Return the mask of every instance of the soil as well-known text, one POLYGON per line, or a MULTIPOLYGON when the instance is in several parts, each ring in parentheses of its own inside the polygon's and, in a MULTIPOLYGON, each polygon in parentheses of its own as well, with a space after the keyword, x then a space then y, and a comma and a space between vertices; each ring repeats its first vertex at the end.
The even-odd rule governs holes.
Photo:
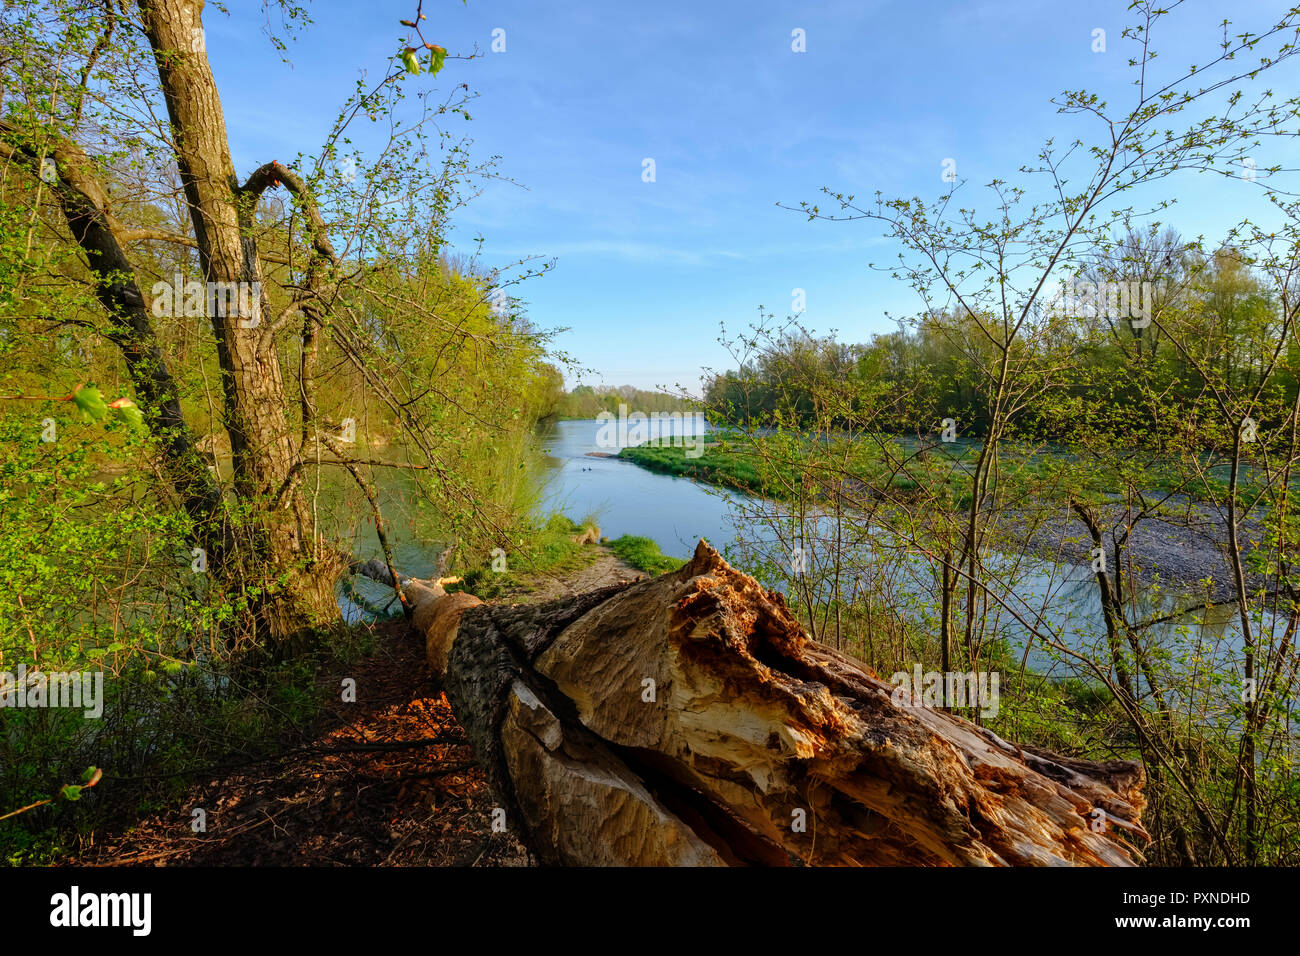
MULTIPOLYGON (((338 688, 343 677, 356 677, 356 703, 334 702, 311 740, 271 757, 199 780, 176 806, 113 832, 93 834, 65 864, 83 866, 535 866, 531 854, 508 833, 492 832, 494 798, 441 689, 433 685, 422 642, 402 620, 378 626, 378 650, 369 659, 320 679, 322 686, 338 688), (202 833, 192 830, 195 809, 204 810, 206 826, 202 833)), ((566 578, 538 576, 527 589, 501 600, 518 603, 542 601, 637 578, 640 574, 603 548, 593 564, 566 578)))

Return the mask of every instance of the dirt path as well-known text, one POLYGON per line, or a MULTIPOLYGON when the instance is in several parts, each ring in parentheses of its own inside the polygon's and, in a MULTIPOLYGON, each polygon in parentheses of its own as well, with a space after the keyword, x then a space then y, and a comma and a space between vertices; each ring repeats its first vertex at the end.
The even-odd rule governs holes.
MULTIPOLYGON (((177 805, 117 833, 98 835, 66 864, 93 866, 138 865, 308 865, 529 866, 531 856, 509 833, 492 833, 494 800, 444 694, 432 684, 422 643, 402 621, 381 626, 378 651, 367 660, 321 679, 322 685, 337 689, 343 677, 356 678, 356 703, 335 702, 321 719, 319 734, 302 746, 197 782, 177 805), (194 809, 205 811, 206 831, 193 831, 194 809)), ((527 604, 632 579, 641 575, 604 549, 593 564, 567 579, 537 577, 528 591, 503 599, 527 604)))

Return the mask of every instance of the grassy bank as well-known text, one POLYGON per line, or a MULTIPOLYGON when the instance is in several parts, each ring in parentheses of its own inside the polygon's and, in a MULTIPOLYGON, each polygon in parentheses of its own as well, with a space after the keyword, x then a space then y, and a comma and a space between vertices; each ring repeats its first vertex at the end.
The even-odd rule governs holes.
POLYGON ((774 498, 784 497, 781 487, 794 480, 792 470, 772 468, 752 454, 745 451, 709 446, 697 457, 689 457, 685 447, 643 445, 621 449, 617 457, 652 471, 676 476, 687 477, 707 483, 736 489, 747 493, 774 498))
POLYGON ((526 550, 511 554, 507 552, 480 560, 461 572, 462 583, 448 587, 449 591, 464 590, 486 600, 529 588, 529 578, 540 574, 561 575, 572 573, 590 565, 597 558, 598 550, 578 544, 573 539, 592 523, 589 519, 580 524, 561 514, 555 514, 539 523, 532 534, 519 536, 526 550))
MULTIPOLYGON (((652 471, 687 478, 773 500, 792 500, 808 474, 802 470, 810 461, 810 443, 790 436, 760 452, 746 441, 730 441, 706 446, 698 457, 689 456, 685 447, 649 444, 621 449, 617 457, 652 471)), ((863 442, 849 449, 830 452, 835 457, 834 468, 826 473, 839 481, 844 474, 853 474, 853 483, 887 490, 892 497, 909 498, 924 489, 946 487, 959 505, 964 499, 963 482, 968 480, 959 463, 972 452, 965 446, 911 462, 908 474, 889 474, 884 458, 874 446, 863 442)), ((825 454, 828 448, 820 445, 818 453, 825 454)))
POLYGON ((651 539, 639 536, 625 535, 608 543, 610 550, 618 557, 629 565, 652 575, 657 575, 677 570, 685 564, 684 560, 664 555, 657 544, 651 539))
MULTIPOLYGON (((706 446, 698 457, 689 457, 685 447, 649 444, 621 449, 617 457, 653 471, 780 501, 793 500, 805 480, 829 487, 840 480, 863 495, 903 502, 920 499, 946 501, 953 509, 964 510, 970 504, 970 474, 980 453, 979 442, 934 443, 923 447, 911 436, 865 436, 850 443, 821 443, 793 434, 756 440, 728 439, 706 446)), ((1062 502, 1072 495, 1098 504, 1117 491, 1113 479, 1098 463, 1069 448, 1034 446, 1018 447, 1006 444, 1002 480, 1018 487, 1022 496, 1062 502)), ((1227 468, 1204 461, 1161 460, 1134 451, 1130 461, 1135 488, 1151 493, 1179 494, 1201 503, 1219 502, 1227 495, 1227 468)), ((1261 491, 1257 473, 1243 465, 1239 477, 1240 492, 1248 496, 1261 491)))

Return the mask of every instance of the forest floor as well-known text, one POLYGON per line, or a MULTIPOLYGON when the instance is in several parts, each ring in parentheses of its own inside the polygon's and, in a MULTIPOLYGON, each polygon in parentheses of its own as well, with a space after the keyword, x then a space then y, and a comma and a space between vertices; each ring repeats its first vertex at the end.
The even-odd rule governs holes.
MULTIPOLYGON (((197 782, 178 804, 116 833, 97 833, 64 864, 86 866, 152 865, 229 866, 533 866, 529 852, 508 833, 492 833, 493 795, 443 692, 433 684, 422 642, 402 620, 378 625, 377 651, 369 658, 342 671, 319 675, 322 686, 338 688, 343 677, 356 677, 356 703, 334 702, 320 718, 316 736, 302 745, 197 782), (206 829, 194 832, 195 810, 204 810, 206 829)), ((593 563, 568 578, 540 577, 497 602, 533 603, 636 578, 641 574, 603 548, 593 563)))

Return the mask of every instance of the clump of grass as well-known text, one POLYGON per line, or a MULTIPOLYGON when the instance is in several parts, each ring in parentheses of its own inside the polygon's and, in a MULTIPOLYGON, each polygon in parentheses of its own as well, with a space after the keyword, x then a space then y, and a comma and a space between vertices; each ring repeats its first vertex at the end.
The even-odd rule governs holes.
POLYGON ((657 575, 677 570, 685 564, 684 560, 664 555, 655 541, 646 537, 630 535, 624 535, 610 542, 608 546, 613 553, 627 564, 653 575, 657 575))
POLYGON ((490 560, 464 571, 462 583, 447 590, 466 590, 486 601, 514 592, 530 589, 529 579, 540 573, 560 575, 579 570, 591 564, 599 553, 598 549, 575 544, 574 537, 583 531, 583 527, 562 514, 555 514, 520 539, 527 542, 527 552, 508 556, 507 571, 493 571, 490 560))

